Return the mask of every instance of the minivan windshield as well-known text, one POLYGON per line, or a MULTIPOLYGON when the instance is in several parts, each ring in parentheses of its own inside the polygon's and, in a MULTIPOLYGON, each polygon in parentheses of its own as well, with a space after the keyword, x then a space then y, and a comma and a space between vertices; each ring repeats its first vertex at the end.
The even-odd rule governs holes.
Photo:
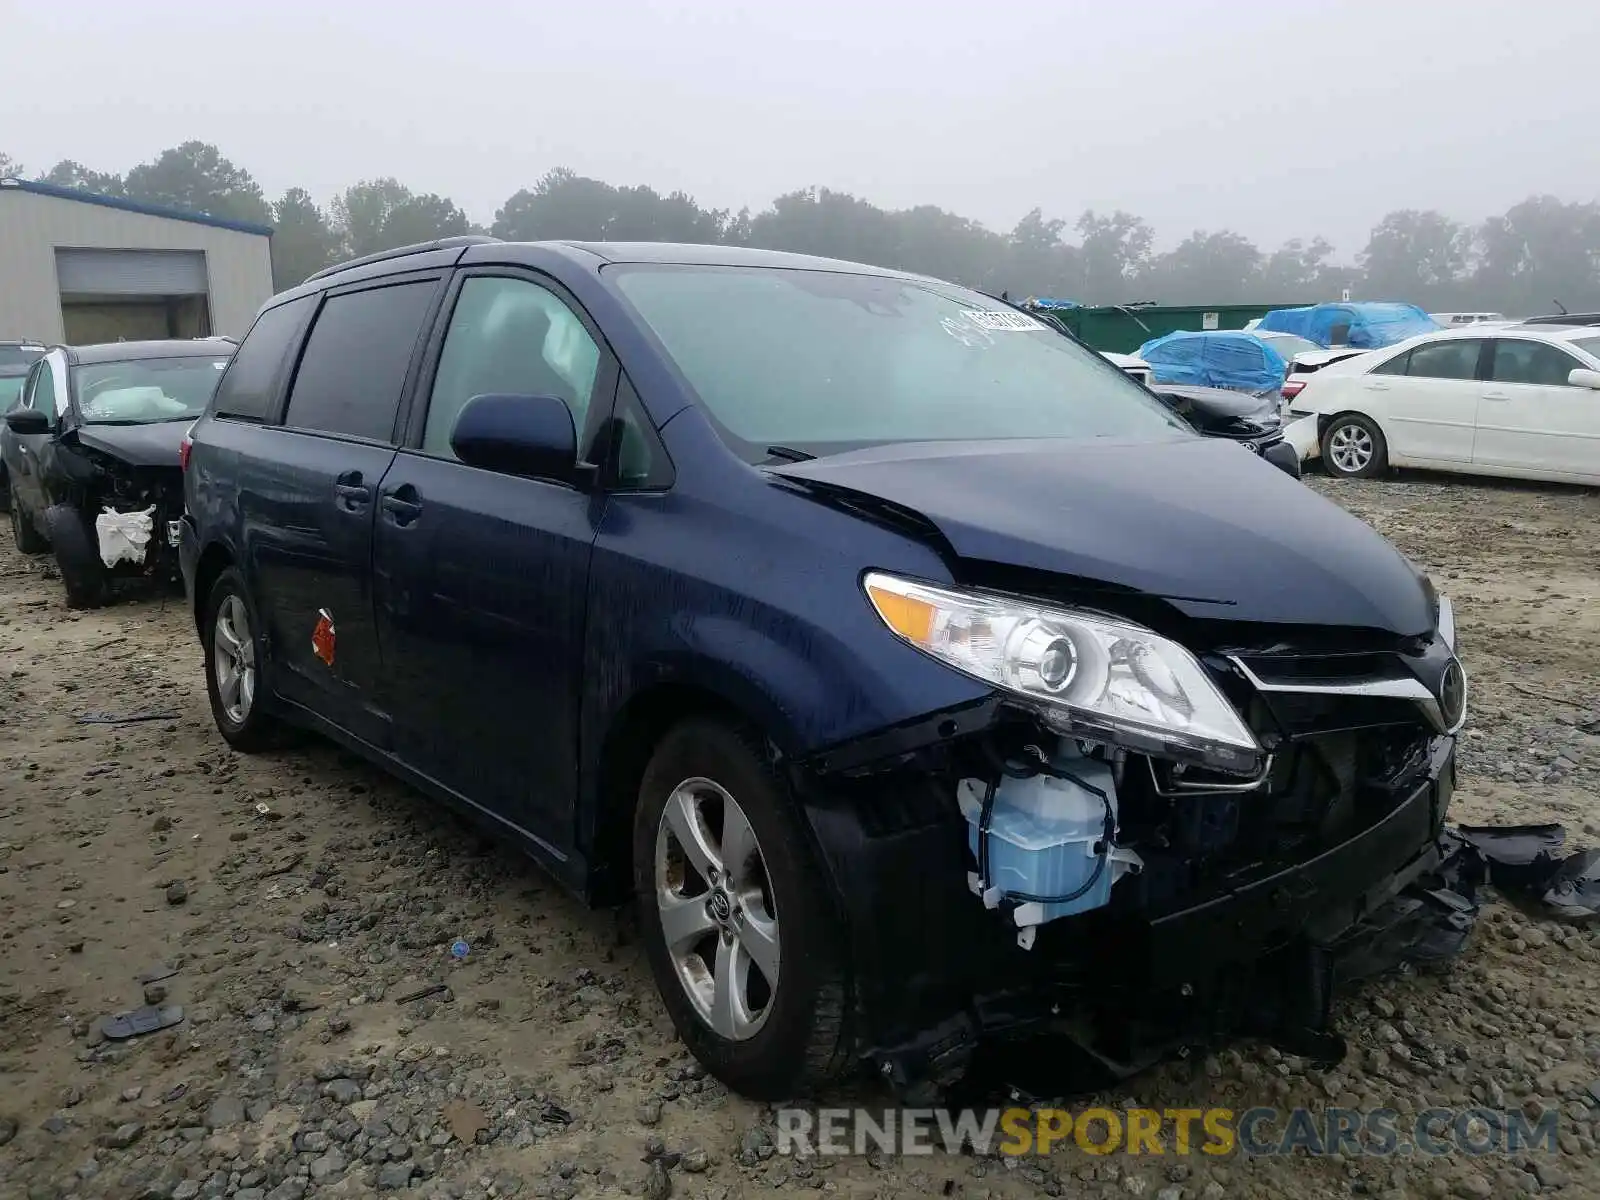
POLYGON ((87 364, 74 367, 74 391, 81 420, 87 424, 135 425, 198 417, 204 410, 229 359, 224 356, 137 359, 87 364))
POLYGON ((770 458, 769 446, 818 455, 886 443, 939 440, 1124 438, 1167 439, 1189 435, 1187 427, 1115 366, 1034 318, 974 292, 948 285, 853 273, 754 267, 632 265, 617 268, 617 285, 661 342, 730 446, 752 462, 770 458))

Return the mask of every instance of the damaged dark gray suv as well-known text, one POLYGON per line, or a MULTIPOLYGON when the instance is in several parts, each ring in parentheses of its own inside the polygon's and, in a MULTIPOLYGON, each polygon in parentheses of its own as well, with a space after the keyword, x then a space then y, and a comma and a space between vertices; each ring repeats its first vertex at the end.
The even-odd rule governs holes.
POLYGON ((238 749, 267 746, 285 723, 321 731, 507 834, 591 903, 638 900, 646 952, 668 1009, 691 1049, 720 1079, 754 1097, 791 1097, 861 1063, 909 1090, 952 1083, 994 1042, 1057 1034, 1113 1070, 1131 1070, 1174 1048, 1248 1030, 1337 1058, 1327 1006, 1334 983, 1435 951, 1453 896, 1435 876, 1466 692, 1448 602, 1375 531, 1234 443, 1198 435, 1098 355, 1025 313, 960 287, 891 271, 779 253, 672 245, 512 244, 474 238, 410 247, 328 270, 264 308, 190 437, 180 547, 218 729, 238 749))

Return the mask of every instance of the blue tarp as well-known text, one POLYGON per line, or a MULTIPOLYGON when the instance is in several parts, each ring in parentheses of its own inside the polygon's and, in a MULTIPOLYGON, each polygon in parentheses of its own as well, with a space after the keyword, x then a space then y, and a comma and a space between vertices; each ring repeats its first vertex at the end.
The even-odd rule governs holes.
POLYGON ((1388 302, 1352 302, 1325 304, 1269 311, 1257 327, 1263 331, 1285 332, 1302 336, 1322 346, 1344 345, 1366 349, 1380 348, 1441 328, 1428 314, 1414 305, 1388 302))
POLYGON ((1288 367, 1282 356, 1267 343, 1251 334, 1238 331, 1179 331, 1151 340, 1140 347, 1137 356, 1151 364, 1154 382, 1160 383, 1221 388, 1260 395, 1281 390, 1288 367))

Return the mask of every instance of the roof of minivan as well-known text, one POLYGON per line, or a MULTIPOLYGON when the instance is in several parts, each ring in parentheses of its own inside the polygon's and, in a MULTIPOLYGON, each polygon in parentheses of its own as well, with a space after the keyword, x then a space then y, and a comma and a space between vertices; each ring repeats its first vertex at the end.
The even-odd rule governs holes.
POLYGON ((69 360, 79 365, 181 357, 222 358, 231 356, 236 348, 232 343, 220 340, 200 339, 174 339, 91 344, 66 348, 69 360))

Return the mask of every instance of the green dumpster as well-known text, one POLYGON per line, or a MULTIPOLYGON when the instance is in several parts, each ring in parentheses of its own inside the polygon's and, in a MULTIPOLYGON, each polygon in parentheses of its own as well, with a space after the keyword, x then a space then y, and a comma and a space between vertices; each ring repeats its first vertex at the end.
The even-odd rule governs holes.
POLYGON ((1090 347, 1099 351, 1132 354, 1147 341, 1176 331, 1239 330, 1274 309, 1296 307, 1305 302, 1288 303, 1172 306, 1140 304, 1087 307, 1039 307, 1039 315, 1058 321, 1090 347))

